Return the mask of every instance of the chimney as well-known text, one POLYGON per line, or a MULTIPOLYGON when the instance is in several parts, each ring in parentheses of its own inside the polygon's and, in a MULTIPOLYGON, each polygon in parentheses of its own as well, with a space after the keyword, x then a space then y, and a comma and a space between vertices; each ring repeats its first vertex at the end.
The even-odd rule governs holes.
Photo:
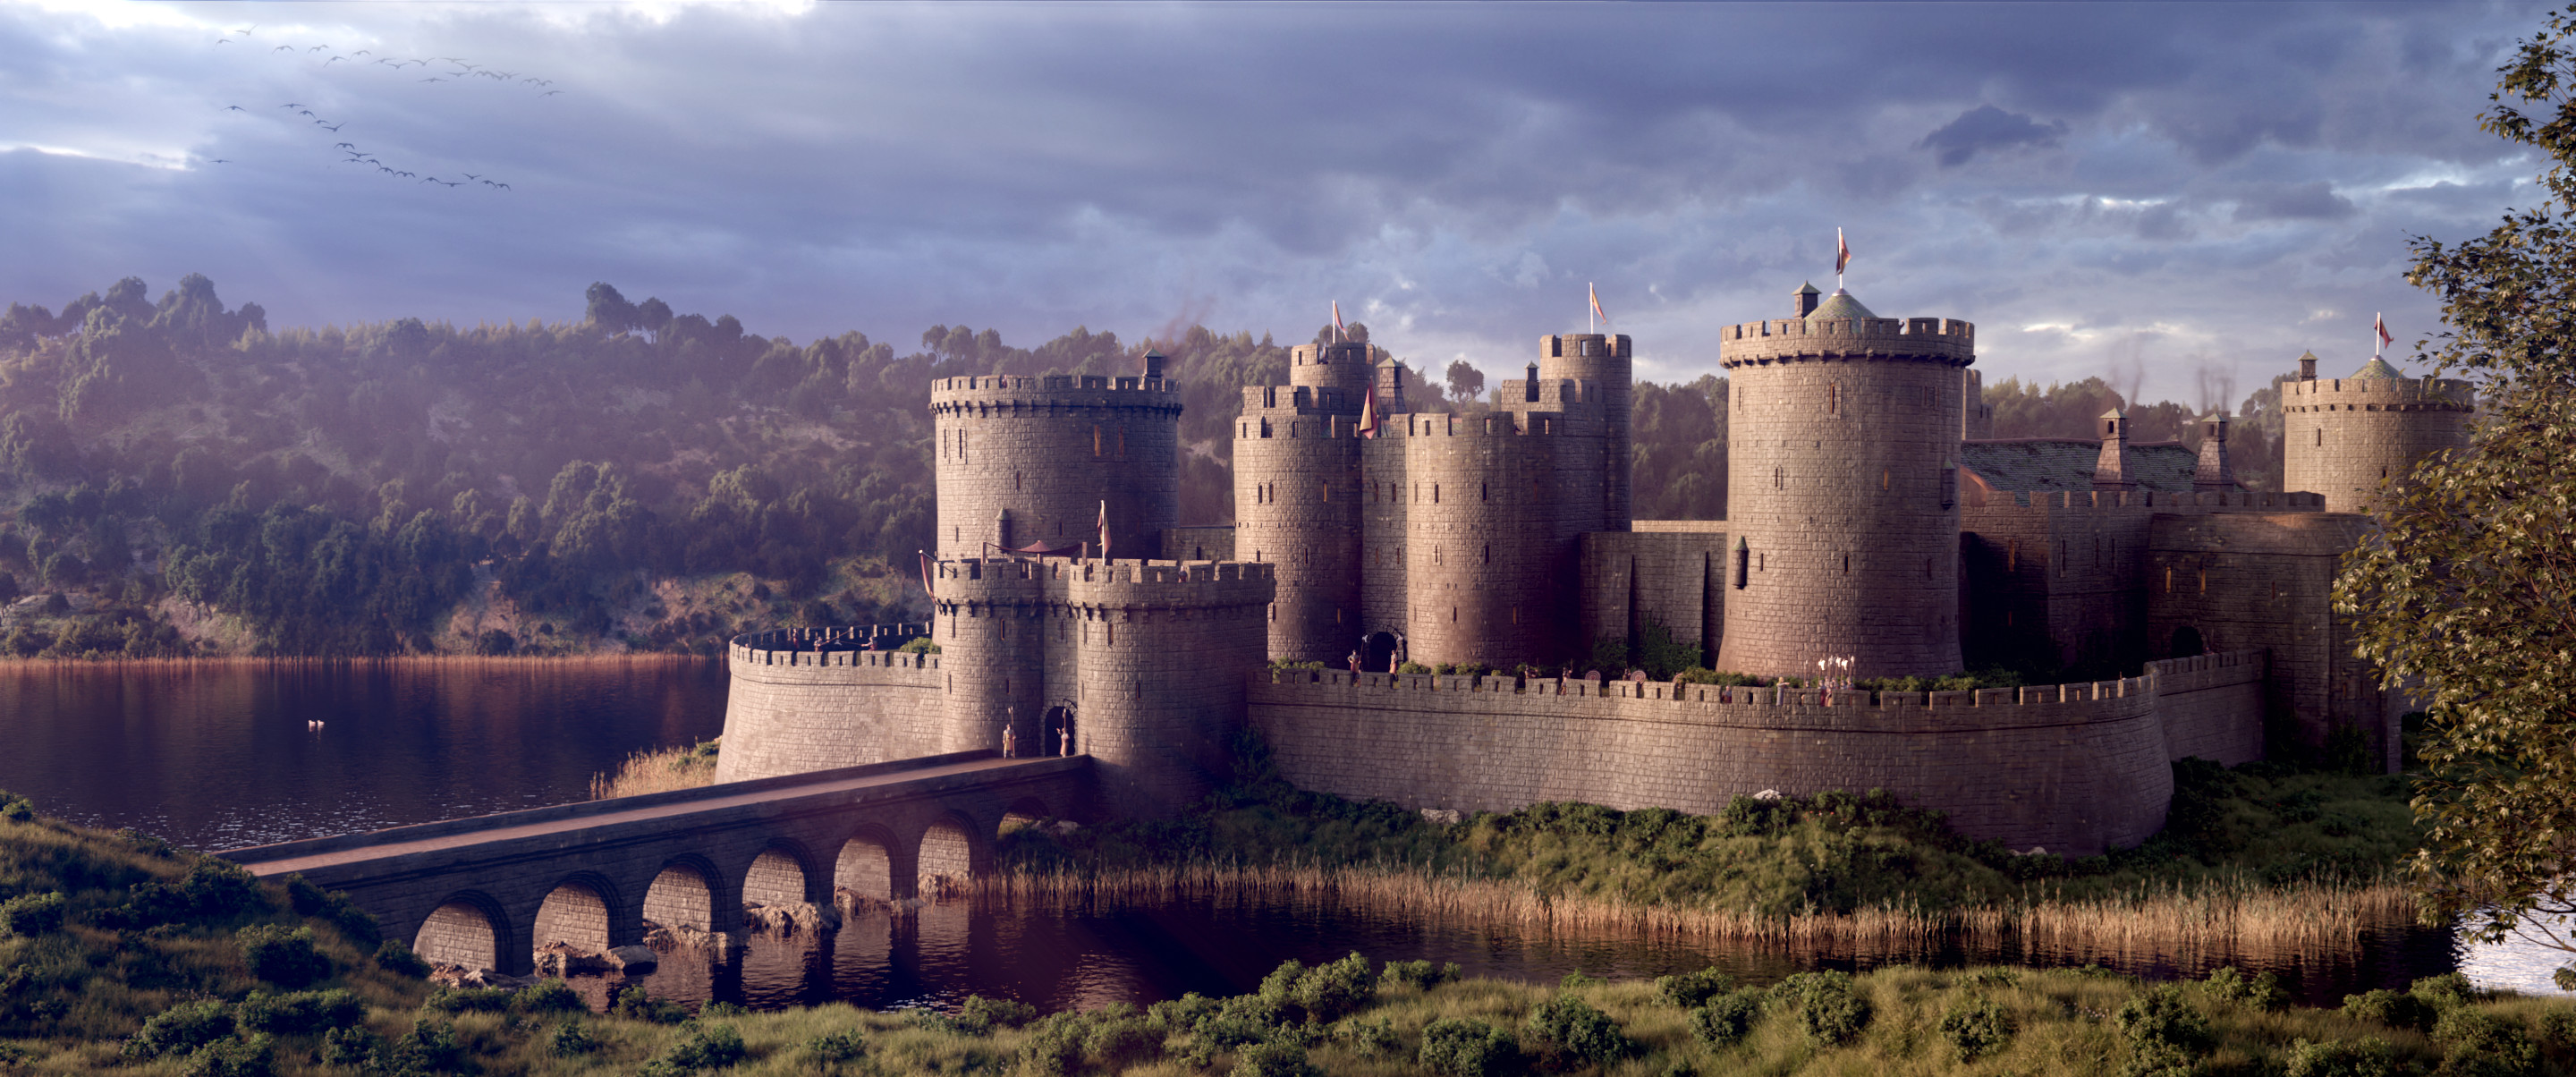
POLYGON ((1819 306, 1821 293, 1810 281, 1804 284, 1794 294, 1795 316, 1802 318, 1812 313, 1819 306))
POLYGON ((1149 349, 1143 357, 1143 377, 1147 379, 1159 379, 1163 377, 1163 369, 1165 358, 1158 350, 1149 349))
POLYGON ((2102 444, 2092 484, 2095 491, 2132 489, 2136 485, 2126 474, 2125 461, 2129 419, 2122 410, 2115 408, 2104 413, 2099 420, 2102 444))
POLYGON ((2224 412, 2212 414, 2202 420, 2202 437, 2194 480, 2195 492, 2222 492, 2237 489, 2238 483, 2233 472, 2227 446, 2230 419, 2224 412))
POLYGON ((1012 523, 1008 508, 997 511, 995 530, 998 544, 1005 552, 1013 548, 1012 523))
POLYGON ((2316 381, 2318 360, 2311 350, 2302 354, 2298 361, 2299 365, 2299 379, 2303 381, 2316 381))

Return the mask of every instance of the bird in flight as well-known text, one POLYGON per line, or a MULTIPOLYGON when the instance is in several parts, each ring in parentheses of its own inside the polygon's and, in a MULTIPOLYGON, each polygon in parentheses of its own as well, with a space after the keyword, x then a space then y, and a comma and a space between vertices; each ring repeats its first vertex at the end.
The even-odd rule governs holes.
POLYGON ((219 38, 216 43, 217 45, 233 43, 229 38, 219 38))
POLYGON ((443 78, 431 77, 419 81, 423 83, 428 83, 443 82, 448 80, 443 78))
POLYGON ((509 189, 509 185, 505 183, 500 183, 489 180, 482 180, 482 184, 501 190, 505 190, 509 189))
POLYGON ((336 133, 341 127, 345 125, 345 121, 341 124, 323 124, 317 119, 317 125, 325 126, 326 130, 336 133))
POLYGON ((318 119, 320 119, 308 109, 299 109, 299 114, 318 119))
POLYGON ((334 148, 355 152, 356 148, 353 144, 345 142, 335 143, 334 148))
POLYGON ((227 106, 227 110, 232 111, 247 111, 240 106, 236 105, 227 106))
POLYGON ((226 163, 230 163, 228 159, 213 159, 211 163, 219 164, 226 163))
POLYGON ((291 102, 283 104, 278 107, 285 108, 298 108, 303 107, 301 103, 295 103, 291 102))
POLYGON ((339 56, 335 56, 326 61, 326 67, 329 62, 340 62, 346 58, 339 56))
POLYGON ((481 178, 474 174, 465 174, 468 181, 481 178))
POLYGON ((451 188, 463 185, 463 181, 442 181, 444 185, 451 188))
POLYGON ((565 92, 560 90, 549 90, 540 96, 553 96, 565 92))
POLYGON ((323 51, 327 49, 328 45, 317 45, 306 50, 308 53, 313 52, 323 51))
POLYGON ((360 50, 352 54, 354 56, 362 56, 371 54, 371 50, 360 50))
POLYGON ((282 45, 273 49, 272 51, 293 51, 293 47, 290 45, 282 45))

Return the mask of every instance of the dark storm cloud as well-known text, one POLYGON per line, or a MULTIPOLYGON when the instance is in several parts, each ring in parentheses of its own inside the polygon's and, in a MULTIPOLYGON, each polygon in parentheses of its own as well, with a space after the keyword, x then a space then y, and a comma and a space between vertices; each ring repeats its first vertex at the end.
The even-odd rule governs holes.
POLYGON ((2063 124, 2041 123, 2026 115, 2004 111, 1991 105, 1980 105, 1926 136, 1919 145, 1934 151, 1941 166, 1954 167, 1965 163, 1980 152, 2021 147, 2046 147, 2056 145, 2065 128, 2063 124))
POLYGON ((2500 49, 2537 22, 2533 6, 2252 5, 1276 6, 741 7, 277 7, 0 8, 0 196, 26 211, 0 217, 0 298, 54 303, 135 272, 159 286, 196 270, 287 324, 423 315, 468 319, 575 316, 590 280, 800 338, 854 328, 903 342, 932 322, 993 325, 1019 343, 1082 325, 1141 335, 1189 308, 1215 324, 1303 336, 1333 298, 1367 315, 1378 340, 1425 361, 1515 365, 1531 336, 1581 321, 1583 284, 1595 280, 1657 377, 1697 372, 1714 325, 1768 314, 1800 280, 1829 273, 1833 227, 1849 228, 1859 257, 1851 284, 1877 307, 1980 319, 1993 366, 2087 370, 2089 330, 2112 305, 2180 347, 2191 336, 2288 347, 2280 313, 2399 308, 2401 259, 2392 222, 2423 230, 2483 227, 2527 169, 2472 126, 2500 49), (410 66, 400 72, 210 43, 226 27, 254 23, 262 35, 401 56, 450 56, 556 79, 554 97, 410 66), (333 163, 344 137, 409 171, 505 176, 511 193, 423 187, 333 163), (2256 274, 2277 294, 2262 311, 2236 311, 2215 272, 2256 274), (323 140, 282 101, 307 102, 345 128, 323 140))

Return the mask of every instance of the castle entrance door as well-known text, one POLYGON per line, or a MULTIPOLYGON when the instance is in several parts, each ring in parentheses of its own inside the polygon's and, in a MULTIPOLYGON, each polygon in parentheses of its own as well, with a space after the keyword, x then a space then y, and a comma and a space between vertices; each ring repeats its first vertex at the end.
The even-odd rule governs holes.
POLYGON ((1075 727, 1075 715, 1071 706, 1059 705, 1048 709, 1044 717, 1041 731, 1042 735, 1037 754, 1048 756, 1065 755, 1080 750, 1078 731, 1075 727))
POLYGON ((1392 633, 1381 631, 1369 635, 1365 638, 1362 667, 1365 672, 1392 672, 1392 663, 1398 649, 1398 641, 1392 633))
POLYGON ((2192 657, 2204 653, 2205 647, 2200 633, 2195 627, 2186 625, 2177 628, 2172 635, 2170 657, 2177 658, 2192 657))

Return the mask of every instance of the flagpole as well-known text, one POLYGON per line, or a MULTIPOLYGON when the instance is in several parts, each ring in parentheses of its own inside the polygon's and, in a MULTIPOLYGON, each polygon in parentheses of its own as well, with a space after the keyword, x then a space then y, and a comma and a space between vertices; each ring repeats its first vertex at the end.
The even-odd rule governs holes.
POLYGON ((1596 315, 1597 307, 1597 296, 1596 285, 1587 282, 1587 298, 1589 302, 1587 309, 1587 334, 1598 334, 1598 327, 1596 315))

